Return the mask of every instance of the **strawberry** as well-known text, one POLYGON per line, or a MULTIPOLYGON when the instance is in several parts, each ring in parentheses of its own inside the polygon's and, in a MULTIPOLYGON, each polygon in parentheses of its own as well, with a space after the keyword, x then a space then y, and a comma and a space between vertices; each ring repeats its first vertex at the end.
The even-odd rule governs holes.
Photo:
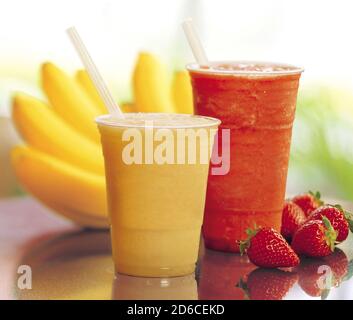
POLYGON ((282 215, 281 235, 288 240, 291 240, 295 232, 301 224, 305 222, 306 220, 306 216, 302 209, 296 204, 294 202, 290 201, 286 201, 283 208, 282 215))
POLYGON ((337 238, 337 232, 333 228, 330 222, 325 216, 320 220, 310 220, 301 225, 298 229, 294 235, 292 243, 291 242, 292 247, 297 254, 305 255, 311 257, 321 257, 326 256, 330 254, 334 251, 336 238, 337 238))
POLYGON ((318 208, 312 212, 309 216, 308 220, 321 220, 324 215, 330 222, 334 229, 337 233, 337 237, 336 241, 341 242, 345 240, 348 236, 349 232, 349 224, 345 217, 343 209, 339 206, 326 205, 318 208))
POLYGON ((246 251, 250 261, 256 265, 261 267, 268 268, 289 267, 293 267, 299 264, 299 258, 286 241, 281 234, 280 234, 275 230, 271 228, 259 228, 254 230, 250 229, 246 231, 248 235, 248 239, 239 243, 241 255, 246 251))
POLYGON ((295 203, 300 207, 301 207, 307 217, 313 210, 314 210, 318 208, 319 206, 323 205, 323 201, 320 200, 321 196, 320 192, 313 193, 312 191, 307 192, 309 193, 302 194, 295 197, 291 200, 295 203))
POLYGON ((269 269, 257 268, 248 275, 247 280, 241 279, 236 286, 244 291, 245 298, 252 300, 282 300, 297 281, 299 276, 295 273, 282 271, 283 270, 269 269))

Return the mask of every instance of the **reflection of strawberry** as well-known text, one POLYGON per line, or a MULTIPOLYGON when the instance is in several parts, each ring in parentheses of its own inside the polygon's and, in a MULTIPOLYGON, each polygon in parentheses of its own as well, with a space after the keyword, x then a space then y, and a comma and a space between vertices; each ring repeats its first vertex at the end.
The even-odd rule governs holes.
POLYGON ((258 268, 250 273, 247 278, 247 280, 241 279, 236 286, 244 290, 245 297, 251 300, 282 300, 288 292, 298 280, 298 274, 275 269, 268 269, 258 268))
POLYGON ((255 230, 247 229, 248 239, 244 241, 240 241, 240 251, 242 254, 246 251, 250 261, 258 266, 266 268, 289 267, 293 267, 299 264, 299 258, 286 241, 281 234, 280 234, 275 230, 271 228, 260 228, 255 230))
POLYGON ((344 212, 340 206, 325 205, 318 208, 312 212, 309 216, 308 220, 321 220, 324 215, 331 223, 333 227, 337 233, 337 241, 340 242, 344 241, 348 237, 349 231, 349 225, 345 217, 344 212))
POLYGON ((353 276, 353 260, 350 260, 348 263, 347 272, 343 279, 343 281, 347 281, 351 279, 353 276))
POLYGON ((305 222, 306 218, 306 217, 303 211, 298 205, 291 201, 286 201, 283 208, 282 215, 281 235, 288 240, 291 240, 295 232, 301 224, 305 222))
POLYGON ((316 259, 308 258, 302 259, 300 266, 298 268, 299 281, 298 282, 301 288, 309 295, 315 297, 319 297, 326 298, 331 287, 337 286, 341 283, 348 272, 348 260, 344 252, 337 248, 333 254, 323 258, 316 259))
POLYGON ((325 265, 325 262, 320 259, 304 258, 306 259, 302 259, 301 263, 298 269, 299 280, 298 283, 304 292, 313 297, 318 297, 322 296, 323 297, 327 296, 332 285, 324 281, 320 281, 321 277, 324 277, 323 273, 319 273, 321 267, 325 265), (327 288, 323 287, 320 287, 320 283, 328 284, 327 288))
POLYGON ((348 259, 345 253, 340 249, 336 248, 335 252, 333 254, 323 258, 323 260, 332 270, 334 278, 334 282, 333 284, 334 286, 338 286, 343 280, 346 275, 347 275, 348 271, 349 264, 348 259))
POLYGON ((247 276, 250 272, 256 268, 253 264, 249 263, 247 256, 243 256, 211 250, 205 249, 203 255, 201 255, 198 265, 199 266, 198 289, 199 300, 239 300, 244 299, 243 292, 238 288, 234 287, 234 283, 238 282, 242 278, 247 276))
POLYGON ((308 193, 302 194, 297 196, 292 199, 292 201, 302 208, 302 209, 306 215, 307 216, 314 210, 318 208, 319 206, 323 205, 323 201, 320 200, 321 194, 320 196, 320 192, 312 193, 314 192, 309 191, 308 193))
POLYGON ((330 254, 334 251, 337 232, 333 228, 330 222, 326 217, 322 217, 322 220, 311 220, 306 222, 300 226, 294 235, 292 243, 291 242, 292 247, 297 254, 305 255, 309 257, 321 257, 326 256, 330 254))

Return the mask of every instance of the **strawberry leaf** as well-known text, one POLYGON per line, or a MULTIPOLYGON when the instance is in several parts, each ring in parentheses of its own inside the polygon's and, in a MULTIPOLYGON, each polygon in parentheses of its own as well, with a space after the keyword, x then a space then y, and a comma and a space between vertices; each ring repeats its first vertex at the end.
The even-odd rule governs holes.
POLYGON ((248 236, 246 240, 242 240, 238 241, 237 242, 239 246, 240 254, 243 255, 247 250, 249 248, 251 239, 257 234, 258 230, 258 229, 255 223, 254 229, 248 228, 246 231, 247 236, 248 236))
POLYGON ((324 226, 328 229, 332 229, 332 227, 331 223, 327 217, 326 216, 322 216, 322 220, 324 224, 324 226))
POLYGON ((249 247, 250 245, 250 241, 246 240, 242 240, 238 242, 240 253, 242 255, 244 255, 249 247))
POLYGON ((313 196, 315 200, 318 204, 320 206, 324 204, 324 203, 321 199, 321 193, 318 191, 315 192, 315 193, 311 191, 308 192, 308 193, 313 196))
POLYGON ((331 223, 327 217, 323 216, 322 219, 324 225, 326 229, 325 232, 325 236, 327 245, 329 246, 332 252, 333 252, 335 248, 335 244, 337 236, 337 232, 333 228, 331 223))

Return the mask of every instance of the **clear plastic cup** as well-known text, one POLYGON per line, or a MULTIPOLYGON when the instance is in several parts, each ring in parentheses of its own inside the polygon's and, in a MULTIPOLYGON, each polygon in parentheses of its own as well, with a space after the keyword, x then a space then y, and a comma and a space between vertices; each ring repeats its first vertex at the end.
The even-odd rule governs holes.
POLYGON ((124 119, 116 120, 108 115, 98 117, 96 121, 100 132, 104 156, 113 254, 116 271, 128 275, 152 277, 177 276, 189 274, 194 271, 199 247, 200 232, 203 216, 210 155, 215 135, 220 121, 213 118, 181 114, 126 113, 124 119), (188 149, 190 138, 193 133, 197 135, 194 151, 188 149), (188 161, 195 156, 195 162, 188 161), (182 132, 190 134, 183 136, 182 132))

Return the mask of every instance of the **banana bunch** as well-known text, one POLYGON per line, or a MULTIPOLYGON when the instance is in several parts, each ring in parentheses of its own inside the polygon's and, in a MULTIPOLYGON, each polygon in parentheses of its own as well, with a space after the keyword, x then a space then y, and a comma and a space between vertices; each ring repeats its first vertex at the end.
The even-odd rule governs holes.
MULTIPOLYGON (((16 93, 13 98, 12 109, 12 118, 16 128, 26 144, 14 147, 11 157, 14 170, 18 179, 25 189, 49 208, 83 226, 98 228, 108 228, 108 221, 104 172, 104 163, 100 143, 99 133, 94 121, 96 116, 107 113, 103 102, 94 87, 88 75, 84 70, 78 70, 73 78, 52 63, 43 63, 41 70, 41 86, 47 98, 47 102, 23 93, 16 93)), ((175 71, 171 86, 168 80, 167 71, 158 58, 149 53, 140 53, 133 72, 132 82, 134 101, 122 105, 123 112, 166 112, 193 113, 191 84, 186 71, 175 71)))

